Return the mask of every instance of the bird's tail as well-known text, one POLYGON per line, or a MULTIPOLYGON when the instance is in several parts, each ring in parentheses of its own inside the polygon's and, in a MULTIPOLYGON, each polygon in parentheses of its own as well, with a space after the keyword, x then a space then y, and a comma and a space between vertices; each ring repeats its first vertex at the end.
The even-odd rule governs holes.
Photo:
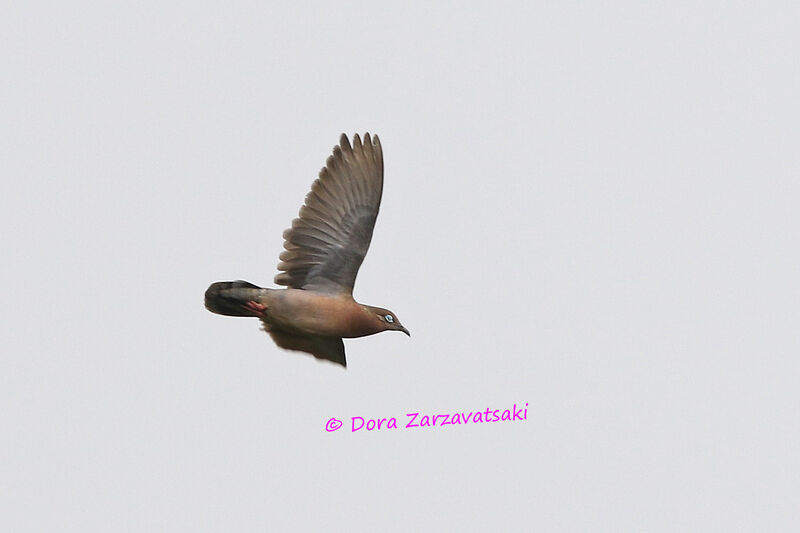
POLYGON ((246 317, 259 317, 260 313, 248 303, 258 302, 259 297, 267 290, 245 281, 237 280, 238 281, 218 282, 211 284, 205 293, 205 307, 210 311, 219 315, 246 317))

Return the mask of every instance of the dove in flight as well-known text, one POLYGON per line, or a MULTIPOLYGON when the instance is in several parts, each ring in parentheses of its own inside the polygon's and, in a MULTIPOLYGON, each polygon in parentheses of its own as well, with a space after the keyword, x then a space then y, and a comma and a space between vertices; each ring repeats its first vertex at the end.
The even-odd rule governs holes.
POLYGON ((369 247, 380 205, 383 186, 383 154, 378 136, 371 137, 366 133, 363 144, 358 134, 354 136, 352 147, 345 133, 321 170, 291 227, 284 232, 284 250, 280 256, 275 283, 289 288, 282 289, 261 288, 246 281, 215 282, 205 291, 205 307, 213 313, 230 316, 257 317, 277 345, 281 348, 309 353, 315 357, 346 366, 343 338, 355 338, 390 330, 401 331, 411 336, 391 310, 357 303, 352 296, 355 279, 369 247))

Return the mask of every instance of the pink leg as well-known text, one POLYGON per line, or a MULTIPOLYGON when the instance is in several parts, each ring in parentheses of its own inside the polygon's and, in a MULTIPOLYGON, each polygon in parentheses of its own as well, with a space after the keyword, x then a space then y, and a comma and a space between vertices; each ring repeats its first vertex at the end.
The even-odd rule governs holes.
POLYGON ((248 301, 244 306, 245 308, 250 310, 254 312, 259 316, 263 316, 265 311, 266 311, 267 307, 257 302, 253 301, 248 301))

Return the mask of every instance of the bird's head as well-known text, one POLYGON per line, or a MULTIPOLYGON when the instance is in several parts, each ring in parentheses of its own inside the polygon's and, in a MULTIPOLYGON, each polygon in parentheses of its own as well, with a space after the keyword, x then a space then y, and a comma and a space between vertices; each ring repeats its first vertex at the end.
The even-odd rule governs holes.
POLYGON ((371 312, 380 323, 382 330, 394 330, 401 331, 410 337, 410 332, 402 325, 395 314, 389 310, 381 308, 369 306, 365 306, 369 312, 371 312))

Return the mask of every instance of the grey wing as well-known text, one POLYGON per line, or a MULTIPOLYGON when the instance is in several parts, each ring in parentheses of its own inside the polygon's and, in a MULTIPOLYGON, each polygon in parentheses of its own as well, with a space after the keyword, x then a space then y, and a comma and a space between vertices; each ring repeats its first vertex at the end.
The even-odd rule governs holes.
POLYGON ((346 368, 346 360, 344 347, 342 339, 337 337, 311 336, 302 336, 294 335, 280 331, 273 330, 268 332, 276 344, 281 348, 309 353, 318 359, 324 359, 340 365, 346 368))
POLYGON ((293 288, 307 289, 329 294, 351 294, 357 274, 369 247, 380 205, 383 183, 383 155, 378 135, 371 137, 366 133, 363 145, 357 133, 352 146, 344 133, 319 175, 291 227, 284 232, 284 250, 281 254, 275 283, 293 288))

